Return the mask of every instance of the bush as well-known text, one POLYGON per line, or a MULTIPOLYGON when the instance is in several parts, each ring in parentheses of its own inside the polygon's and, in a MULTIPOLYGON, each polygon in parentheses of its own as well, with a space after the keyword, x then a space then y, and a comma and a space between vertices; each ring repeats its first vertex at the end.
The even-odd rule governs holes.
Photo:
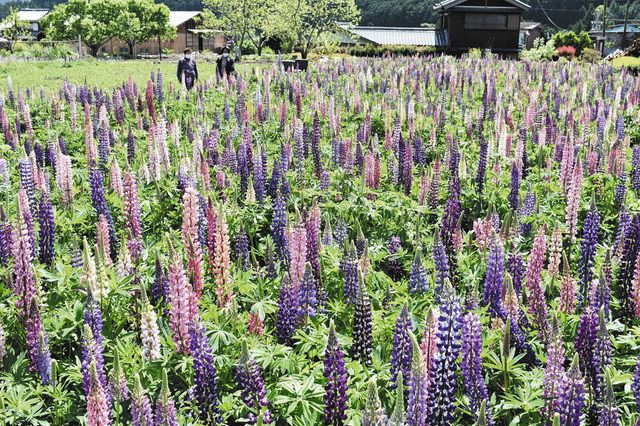
POLYGON ((593 42, 587 33, 583 31, 579 35, 572 31, 566 32, 559 32, 554 35, 552 39, 554 43, 554 47, 557 48, 564 46, 573 46, 576 50, 576 54, 580 55, 583 49, 587 48, 592 46, 593 42))
POLYGON ((575 58, 576 54, 576 48, 572 46, 561 46, 556 49, 556 55, 559 57, 565 57, 563 58, 571 59, 575 58))
POLYGON ((392 45, 381 46, 370 44, 366 44, 362 45, 355 45, 344 52, 357 57, 378 57, 392 54, 393 55, 405 56, 422 55, 428 55, 436 52, 435 47, 431 46, 392 45))
POLYGON ((581 60, 588 63, 595 63, 601 60, 602 58, 600 51, 597 50, 592 48, 587 48, 582 51, 582 55, 580 57, 581 60))
POLYGON ((550 60, 555 56, 556 50, 553 39, 546 42, 541 38, 535 40, 532 48, 527 50, 522 51, 520 55, 521 59, 533 61, 550 60))

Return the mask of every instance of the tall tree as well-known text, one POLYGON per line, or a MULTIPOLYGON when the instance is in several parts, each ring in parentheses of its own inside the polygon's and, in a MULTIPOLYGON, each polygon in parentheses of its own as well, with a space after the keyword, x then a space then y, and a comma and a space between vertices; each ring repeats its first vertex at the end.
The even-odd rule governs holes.
POLYGON ((131 57, 135 58, 137 53, 135 49, 137 44, 148 41, 159 36, 162 38, 175 34, 175 30, 169 23, 169 10, 167 6, 161 4, 157 4, 152 0, 116 0, 121 2, 122 11, 117 17, 114 23, 115 27, 115 32, 119 39, 127 43, 131 57))

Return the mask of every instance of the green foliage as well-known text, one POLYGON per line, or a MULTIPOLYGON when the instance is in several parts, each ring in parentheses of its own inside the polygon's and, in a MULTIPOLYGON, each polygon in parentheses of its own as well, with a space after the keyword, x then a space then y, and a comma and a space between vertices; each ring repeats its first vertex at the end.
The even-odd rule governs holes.
POLYGON ((546 60, 550 60, 554 57, 556 50, 553 39, 545 42, 543 38, 539 38, 534 41, 533 47, 530 49, 524 50, 520 53, 520 57, 525 60, 536 61, 546 60))
POLYGON ((400 55, 404 56, 423 55, 427 55, 432 54, 436 51, 435 47, 429 46, 394 45, 385 45, 364 44, 360 45, 356 45, 343 51, 355 57, 378 57, 388 55, 400 55))
POLYGON ((593 42, 590 37, 587 33, 583 31, 578 34, 572 31, 565 32, 559 32, 555 34, 552 38, 554 43, 554 47, 557 48, 564 46, 573 46, 576 50, 577 55, 581 54, 582 50, 593 45, 593 42))
POLYGON ((30 32, 29 23, 20 19, 17 8, 12 8, 10 11, 8 16, 0 22, 0 38, 3 38, 7 40, 6 44, 10 52, 13 52, 15 46, 18 41, 30 36, 30 32))

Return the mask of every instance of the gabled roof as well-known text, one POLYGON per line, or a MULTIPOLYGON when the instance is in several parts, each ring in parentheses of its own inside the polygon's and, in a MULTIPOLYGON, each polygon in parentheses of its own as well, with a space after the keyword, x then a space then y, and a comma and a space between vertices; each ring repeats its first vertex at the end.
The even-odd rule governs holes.
MULTIPOLYGON (((401 45, 424 46, 441 46, 446 45, 446 37, 443 31, 437 31, 433 29, 418 27, 383 27, 361 26, 352 26, 341 24, 337 25, 351 36, 357 36, 361 41, 370 42, 377 45, 401 45)), ((344 42, 348 42, 345 38, 344 42)))
POLYGON ((201 11, 170 11, 169 16, 169 21, 172 26, 176 27, 193 18, 201 14, 201 11))
POLYGON ((540 27, 542 27, 542 24, 539 22, 522 21, 520 24, 520 29, 523 30, 529 30, 534 29, 540 27))
MULTIPOLYGON (((444 0, 434 6, 434 10, 446 10, 460 5, 464 3, 469 0, 444 0)), ((524 11, 527 11, 532 7, 520 0, 503 0, 506 2, 524 11)), ((485 6, 474 6, 477 8, 482 8, 485 6)), ((489 8, 492 6, 487 6, 485 7, 489 8)))
POLYGON ((49 10, 45 9, 23 9, 18 11, 18 16, 21 20, 31 22, 37 22, 42 19, 45 15, 49 13, 49 10))

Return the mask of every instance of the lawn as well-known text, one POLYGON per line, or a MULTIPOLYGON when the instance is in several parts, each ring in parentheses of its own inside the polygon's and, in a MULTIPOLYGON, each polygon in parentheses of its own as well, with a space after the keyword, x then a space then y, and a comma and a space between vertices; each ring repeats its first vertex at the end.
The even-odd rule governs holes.
MULTIPOLYGON (((125 60, 111 61, 84 60, 71 62, 55 61, 25 62, 9 62, 0 65, 0 80, 5 80, 10 75, 15 88, 43 88, 48 92, 57 90, 66 78, 73 84, 86 83, 91 86, 98 86, 104 89, 111 89, 119 85, 131 76, 139 85, 145 83, 152 71, 161 69, 168 81, 175 78, 176 61, 166 60, 162 61, 152 60, 125 60)), ((215 62, 198 61, 200 78, 207 78, 215 72, 215 62)))
POLYGON ((617 58, 612 61, 612 65, 616 68, 620 68, 624 67, 631 68, 639 68, 640 66, 640 58, 633 57, 629 56, 623 56, 618 58, 617 58))

